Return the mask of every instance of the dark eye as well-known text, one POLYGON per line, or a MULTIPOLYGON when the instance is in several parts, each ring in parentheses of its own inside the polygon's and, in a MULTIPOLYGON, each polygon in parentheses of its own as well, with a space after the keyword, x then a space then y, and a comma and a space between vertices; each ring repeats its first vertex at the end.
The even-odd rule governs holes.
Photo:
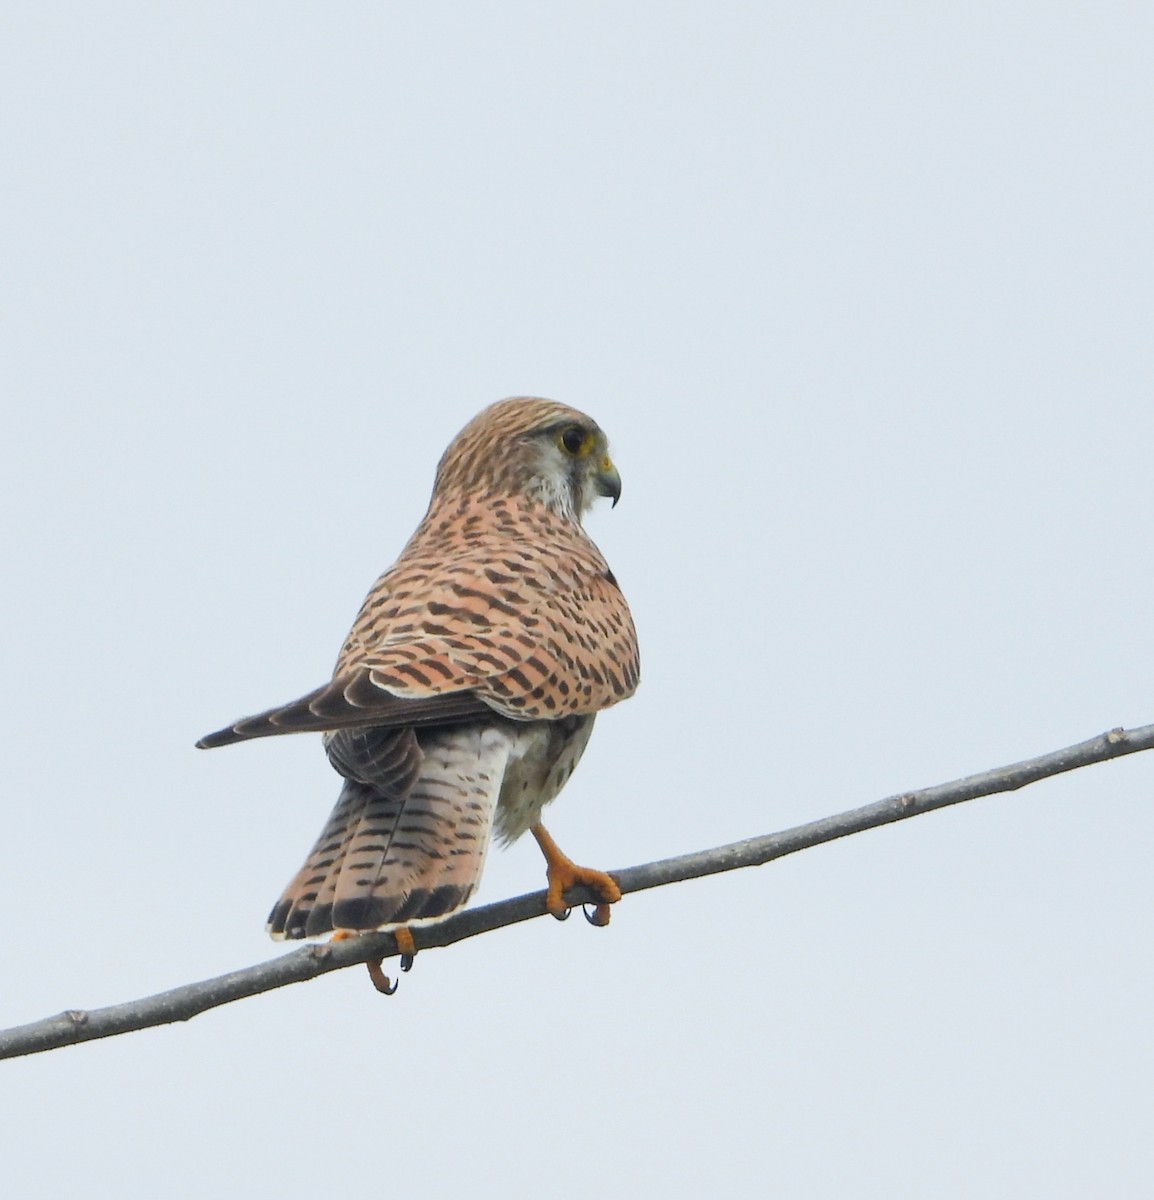
POLYGON ((585 445, 587 436, 585 431, 579 427, 573 426, 565 430, 561 436, 561 442, 565 450, 572 455, 578 455, 585 445))

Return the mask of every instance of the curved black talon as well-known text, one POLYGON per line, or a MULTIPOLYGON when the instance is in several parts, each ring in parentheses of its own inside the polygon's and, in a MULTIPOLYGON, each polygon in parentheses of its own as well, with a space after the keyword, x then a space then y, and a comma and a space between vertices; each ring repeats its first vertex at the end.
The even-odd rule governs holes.
POLYGON ((582 913, 588 923, 597 927, 598 923, 596 919, 595 920, 597 910, 595 906, 594 910, 594 914, 592 917, 588 909, 588 905, 583 903, 582 906, 582 913))
POLYGON ((572 910, 568 907, 561 913, 551 913, 557 921, 564 921, 568 920, 572 910))
POLYGON ((598 928, 605 928, 609 923, 611 912, 608 905, 604 904, 595 905, 591 916, 587 905, 583 904, 582 909, 583 914, 588 923, 598 928))
POLYGON ((413 967, 415 959, 415 955, 411 954, 402 954, 400 958, 399 967, 402 972, 409 972, 413 967))
POLYGON ((388 996, 395 994, 399 985, 399 978, 394 983, 382 971, 382 960, 369 960, 366 964, 371 981, 378 992, 388 996))

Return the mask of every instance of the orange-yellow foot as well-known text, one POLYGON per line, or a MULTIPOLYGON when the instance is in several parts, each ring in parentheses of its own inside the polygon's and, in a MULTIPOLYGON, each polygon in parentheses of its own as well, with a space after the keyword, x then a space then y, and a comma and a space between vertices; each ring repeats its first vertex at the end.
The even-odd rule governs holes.
POLYGON ((393 983, 383 971, 383 959, 375 959, 365 962, 372 985, 382 994, 392 996, 399 985, 399 980, 393 983))
POLYGON ((401 956, 400 969, 407 973, 412 967, 417 951, 411 931, 405 926, 399 926, 393 932, 397 947, 401 956))
POLYGON ((535 825, 531 830, 546 860, 548 888, 546 899, 546 910, 557 919, 564 920, 570 912, 563 897, 566 890, 579 885, 585 886, 594 892, 600 901, 589 919, 592 924, 600 926, 608 925, 611 915, 609 906, 621 899, 622 893, 616 881, 605 872, 577 865, 562 852, 542 825, 535 825))
MULTIPOLYGON (((406 972, 411 969, 416 952, 415 944, 411 933, 407 927, 401 926, 393 932, 401 958, 401 970, 406 972)), ((368 974, 376 990, 386 995, 394 994, 399 984, 391 982, 388 976, 383 971, 383 957, 366 961, 368 974)), ((341 929, 334 931, 330 940, 334 942, 345 940, 359 936, 359 931, 341 929)))

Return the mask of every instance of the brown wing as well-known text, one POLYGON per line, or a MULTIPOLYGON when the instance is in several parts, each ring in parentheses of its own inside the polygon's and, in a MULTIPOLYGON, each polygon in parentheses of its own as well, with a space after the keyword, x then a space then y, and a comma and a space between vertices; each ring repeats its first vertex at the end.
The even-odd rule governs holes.
POLYGON ((632 695, 638 685, 640 673, 636 632, 626 602, 611 575, 586 580, 580 587, 546 594, 533 612, 536 625, 533 645, 514 666, 479 683, 475 690, 497 710, 520 719, 551 719, 596 713, 632 695))
POLYGON ((205 736, 196 743, 199 748, 213 748, 262 737, 301 732, 319 732, 358 727, 416 727, 454 724, 468 721, 482 715, 492 715, 492 708, 469 691, 411 699, 394 696, 373 683, 370 670, 362 670, 351 675, 342 677, 292 702, 240 720, 223 729, 205 736))
POLYGON ((630 695, 639 681, 636 636, 626 602, 595 545, 546 514, 541 519, 551 537, 537 544, 499 539, 444 561, 403 559, 380 579, 368 597, 342 651, 333 682, 293 702, 240 721, 199 741, 206 748, 276 734, 371 726, 427 726, 457 724, 496 712, 519 720, 550 719, 596 712, 630 695))

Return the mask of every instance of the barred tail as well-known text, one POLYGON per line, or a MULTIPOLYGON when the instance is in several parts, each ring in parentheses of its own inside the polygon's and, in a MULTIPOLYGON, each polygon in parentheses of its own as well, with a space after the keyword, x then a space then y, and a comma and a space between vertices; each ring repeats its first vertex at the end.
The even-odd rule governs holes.
POLYGON ((401 794, 355 778, 347 778, 335 809, 308 858, 270 914, 267 931, 277 940, 319 936, 334 930, 366 931, 445 917, 465 904, 479 884, 492 828, 493 815, 509 750, 508 737, 500 730, 474 725, 416 732, 423 758, 418 778, 401 794))

